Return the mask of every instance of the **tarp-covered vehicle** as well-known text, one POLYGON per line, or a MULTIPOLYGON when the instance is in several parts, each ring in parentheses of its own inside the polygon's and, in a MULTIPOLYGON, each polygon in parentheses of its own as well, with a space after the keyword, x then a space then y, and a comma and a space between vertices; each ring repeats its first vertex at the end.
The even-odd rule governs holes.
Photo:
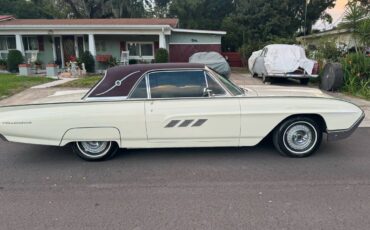
POLYGON ((318 77, 319 67, 318 62, 307 58, 304 50, 302 47, 295 45, 287 45, 273 44, 265 47, 261 50, 254 52, 248 60, 249 68, 253 76, 262 77, 264 82, 271 78, 275 77, 282 78, 294 78, 299 79, 302 84, 307 84, 310 78, 314 78, 318 77))
POLYGON ((227 78, 229 77, 231 73, 231 69, 229 64, 228 63, 222 55, 216 52, 200 52, 193 54, 189 59, 189 63, 195 63, 204 64, 215 71, 227 78))

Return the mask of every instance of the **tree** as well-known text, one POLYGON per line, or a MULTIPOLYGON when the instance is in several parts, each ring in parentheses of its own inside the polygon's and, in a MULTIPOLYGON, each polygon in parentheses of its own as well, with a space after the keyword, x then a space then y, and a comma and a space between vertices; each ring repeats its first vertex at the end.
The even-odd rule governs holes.
POLYGON ((145 14, 143 0, 61 0, 70 8, 73 17, 78 18, 122 18, 143 17, 145 14))
MULTIPOLYGON (((305 10, 305 1, 289 0, 236 0, 235 4, 236 10, 223 20, 222 26, 228 33, 224 40, 225 42, 223 48, 233 50, 243 44, 260 44, 261 46, 270 41, 283 40, 291 41, 300 29, 304 28, 305 10)), ((324 15, 324 12, 328 7, 332 7, 335 0, 312 0, 307 6, 307 26, 308 30, 311 30, 312 26, 318 19, 324 15)))
POLYGON ((170 0, 144 0, 144 7, 150 17, 161 18, 166 18, 169 13, 169 11, 172 1, 170 0))
POLYGON ((305 25, 303 29, 306 29, 305 34, 310 34, 312 30, 312 26, 316 23, 318 19, 321 19, 329 22, 330 23, 332 22, 332 18, 326 11, 326 9, 331 8, 335 6, 335 0, 310 0, 307 6, 307 15, 306 22, 304 21, 304 17, 300 16, 305 13, 303 8, 298 6, 299 10, 300 13, 299 13, 297 18, 296 19, 301 21, 301 23, 305 25))
POLYGON ((173 0, 170 7, 170 17, 175 17, 179 18, 180 22, 182 28, 199 29, 212 29, 216 30, 220 29, 221 24, 223 19, 230 13, 234 10, 233 0, 173 0))
POLYGON ((51 18, 51 16, 46 14, 31 1, 21 0, 1 0, 0 3, 0 15, 12 15, 16 17, 17 18, 51 18))
POLYGON ((368 36, 369 30, 368 19, 365 20, 365 18, 369 13, 368 9, 359 1, 355 0, 351 0, 347 3, 345 11, 345 15, 343 23, 339 25, 341 27, 350 29, 353 31, 355 47, 356 52, 360 52, 358 47, 360 42, 367 43, 368 43, 367 39, 369 38, 369 34, 368 36))

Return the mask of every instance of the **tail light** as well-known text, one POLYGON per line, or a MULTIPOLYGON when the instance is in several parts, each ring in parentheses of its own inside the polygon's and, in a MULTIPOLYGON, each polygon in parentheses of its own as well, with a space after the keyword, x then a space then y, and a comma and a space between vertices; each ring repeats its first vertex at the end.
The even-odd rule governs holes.
POLYGON ((316 75, 319 74, 319 67, 320 67, 318 62, 317 61, 314 65, 313 69, 312 74, 316 75))

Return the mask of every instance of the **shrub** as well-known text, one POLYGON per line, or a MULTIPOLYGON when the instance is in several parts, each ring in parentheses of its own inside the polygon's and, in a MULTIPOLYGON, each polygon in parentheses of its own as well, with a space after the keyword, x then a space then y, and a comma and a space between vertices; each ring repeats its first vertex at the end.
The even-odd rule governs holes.
POLYGON ((111 56, 108 61, 107 63, 108 67, 113 67, 118 65, 118 62, 116 58, 111 56))
POLYGON ((254 51, 257 51, 263 48, 264 46, 264 44, 256 42, 257 43, 243 44, 239 50, 239 52, 242 58, 243 63, 246 65, 248 65, 248 60, 254 51))
POLYGON ((138 60, 134 59, 130 59, 129 61, 129 65, 131 65, 138 64, 138 60))
POLYGON ((355 54, 350 54, 341 60, 342 65, 344 73, 344 81, 343 90, 354 95, 365 97, 366 99, 370 99, 370 58, 369 58, 362 54, 358 54, 354 53, 355 54))
POLYGON ((161 48, 159 49, 158 49, 155 55, 155 62, 158 63, 167 63, 168 61, 168 51, 165 49, 161 48))
POLYGON ((9 72, 19 72, 19 70, 18 65, 23 63, 24 61, 24 60, 23 56, 21 52, 17 50, 10 50, 7 57, 7 67, 9 72))
POLYGON ((88 51, 86 51, 81 55, 80 62, 85 64, 86 71, 90 73, 94 73, 95 71, 95 60, 91 53, 88 51))
POLYGON ((7 64, 7 61, 4 59, 0 59, 0 66, 4 67, 5 66, 6 68, 7 64))

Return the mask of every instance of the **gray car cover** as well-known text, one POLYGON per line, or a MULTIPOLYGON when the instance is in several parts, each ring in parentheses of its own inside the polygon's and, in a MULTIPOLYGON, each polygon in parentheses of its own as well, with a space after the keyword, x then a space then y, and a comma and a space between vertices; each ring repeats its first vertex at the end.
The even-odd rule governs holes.
POLYGON ((189 63, 197 63, 204 64, 206 65, 220 74, 228 78, 231 72, 231 69, 228 63, 222 55, 216 52, 200 52, 192 55, 189 59, 189 63))

